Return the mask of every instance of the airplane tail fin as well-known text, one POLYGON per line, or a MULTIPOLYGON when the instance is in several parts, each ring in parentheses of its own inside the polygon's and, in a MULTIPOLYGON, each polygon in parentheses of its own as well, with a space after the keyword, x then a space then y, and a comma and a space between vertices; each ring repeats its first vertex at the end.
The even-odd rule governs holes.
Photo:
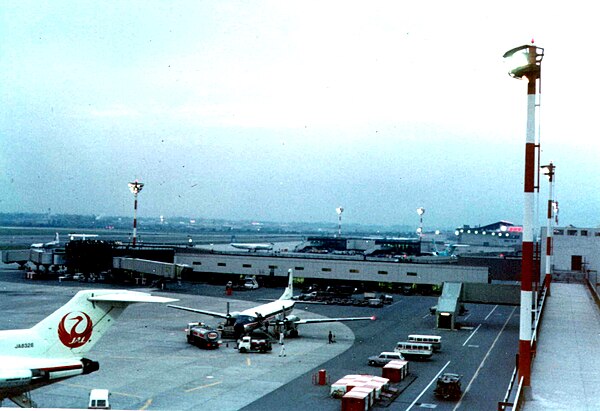
POLYGON ((293 269, 289 269, 288 272, 288 284, 282 295, 279 299, 280 300, 291 300, 293 296, 293 269))
POLYGON ((178 300, 155 296, 145 293, 123 290, 81 290, 71 300, 30 329, 47 342, 44 355, 53 356, 78 356, 90 350, 117 319, 128 305, 141 302, 151 302, 166 303, 178 300))

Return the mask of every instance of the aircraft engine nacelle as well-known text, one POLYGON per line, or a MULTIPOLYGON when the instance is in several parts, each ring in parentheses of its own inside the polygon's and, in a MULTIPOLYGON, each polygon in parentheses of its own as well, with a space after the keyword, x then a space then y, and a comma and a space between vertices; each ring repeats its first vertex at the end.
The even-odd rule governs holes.
POLYGON ((298 335, 297 325, 294 323, 299 320, 300 320, 300 318, 294 315, 289 315, 291 316, 286 317, 285 324, 285 333, 287 334, 291 337, 297 337, 298 335))
POLYGON ((286 324, 288 324, 295 327, 295 326, 294 322, 299 320, 301 319, 297 316, 295 315, 291 315, 286 317, 286 324))
POLYGON ((0 388, 9 388, 22 386, 26 385, 30 383, 33 375, 31 369, 8 369, 6 370, 0 370, 0 388))

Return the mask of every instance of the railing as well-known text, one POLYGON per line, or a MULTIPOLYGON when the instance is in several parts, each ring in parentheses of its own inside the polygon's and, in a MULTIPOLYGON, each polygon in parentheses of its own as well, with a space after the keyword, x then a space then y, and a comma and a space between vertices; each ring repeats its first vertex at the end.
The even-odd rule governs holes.
POLYGON ((585 282, 591 293, 596 304, 600 309, 600 294, 598 290, 600 285, 598 276, 598 272, 595 270, 590 270, 586 273, 585 282))
MULTIPOLYGON (((510 400, 518 373, 518 360, 516 365, 504 397, 502 401, 498 402, 498 411, 512 410, 513 411, 519 411, 523 404, 523 377, 520 378, 514 398, 512 402, 510 400)), ((539 330, 542 322, 548 288, 545 286, 540 293, 537 314, 536 318, 534 319, 531 343, 532 363, 535 356, 539 330)))
POLYGON ((498 403, 498 411, 505 411, 507 406, 512 407, 515 405, 511 402, 509 402, 512 389, 516 380, 518 372, 518 367, 514 367, 513 373, 504 397, 502 401, 498 403))

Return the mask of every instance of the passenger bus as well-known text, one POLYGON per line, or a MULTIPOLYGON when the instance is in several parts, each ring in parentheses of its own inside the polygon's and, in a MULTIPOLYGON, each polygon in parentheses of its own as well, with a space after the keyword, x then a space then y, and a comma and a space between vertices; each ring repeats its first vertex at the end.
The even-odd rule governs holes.
POLYGON ((400 353, 404 356, 408 358, 418 358, 422 359, 431 357, 433 353, 433 348, 431 344, 411 342, 398 342, 396 347, 394 351, 400 353))
POLYGON ((424 343, 432 345, 433 350, 437 352, 441 350, 442 337, 433 335, 420 335, 414 334, 408 336, 408 342, 424 343))

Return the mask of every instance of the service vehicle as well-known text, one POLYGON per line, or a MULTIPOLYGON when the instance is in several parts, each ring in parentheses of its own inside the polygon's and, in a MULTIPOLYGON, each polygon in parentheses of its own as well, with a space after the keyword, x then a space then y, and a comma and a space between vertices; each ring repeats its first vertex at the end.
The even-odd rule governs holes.
POLYGON ((246 277, 244 281, 243 288, 247 289, 248 290, 258 289, 259 287, 259 285, 256 279, 257 278, 253 276, 251 277, 246 277))
POLYGON ((272 350, 272 346, 271 342, 267 339, 257 339, 250 336, 243 336, 238 342, 238 349, 240 353, 258 352, 262 353, 266 353, 272 350))
POLYGON ((207 349, 214 349, 219 348, 220 342, 220 333, 213 328, 201 322, 188 323, 186 331, 187 335, 187 342, 200 348, 207 349))
POLYGON ((396 352, 382 352, 376 356, 370 356, 368 359, 368 365, 375 366, 383 366, 393 360, 404 360, 404 357, 400 353, 396 352))
POLYGON ((431 357, 433 353, 433 349, 431 344, 422 343, 406 342, 398 342, 396 347, 394 351, 399 353, 408 358, 425 359, 431 357))
POLYGON ((383 307, 384 303, 382 302, 384 301, 379 298, 373 298, 368 300, 368 306, 373 307, 379 307, 377 308, 383 307))
POLYGON ((93 389, 90 391, 88 409, 112 409, 109 401, 110 393, 108 389, 93 389))
POLYGON ((462 394, 461 389, 461 376, 457 374, 451 373, 445 373, 438 377, 434 393, 437 397, 445 399, 451 399, 456 400, 460 399, 462 394))
POLYGON ((412 334, 408 336, 408 342, 424 343, 431 344, 434 351, 440 351, 442 344, 442 336, 428 335, 412 334))

